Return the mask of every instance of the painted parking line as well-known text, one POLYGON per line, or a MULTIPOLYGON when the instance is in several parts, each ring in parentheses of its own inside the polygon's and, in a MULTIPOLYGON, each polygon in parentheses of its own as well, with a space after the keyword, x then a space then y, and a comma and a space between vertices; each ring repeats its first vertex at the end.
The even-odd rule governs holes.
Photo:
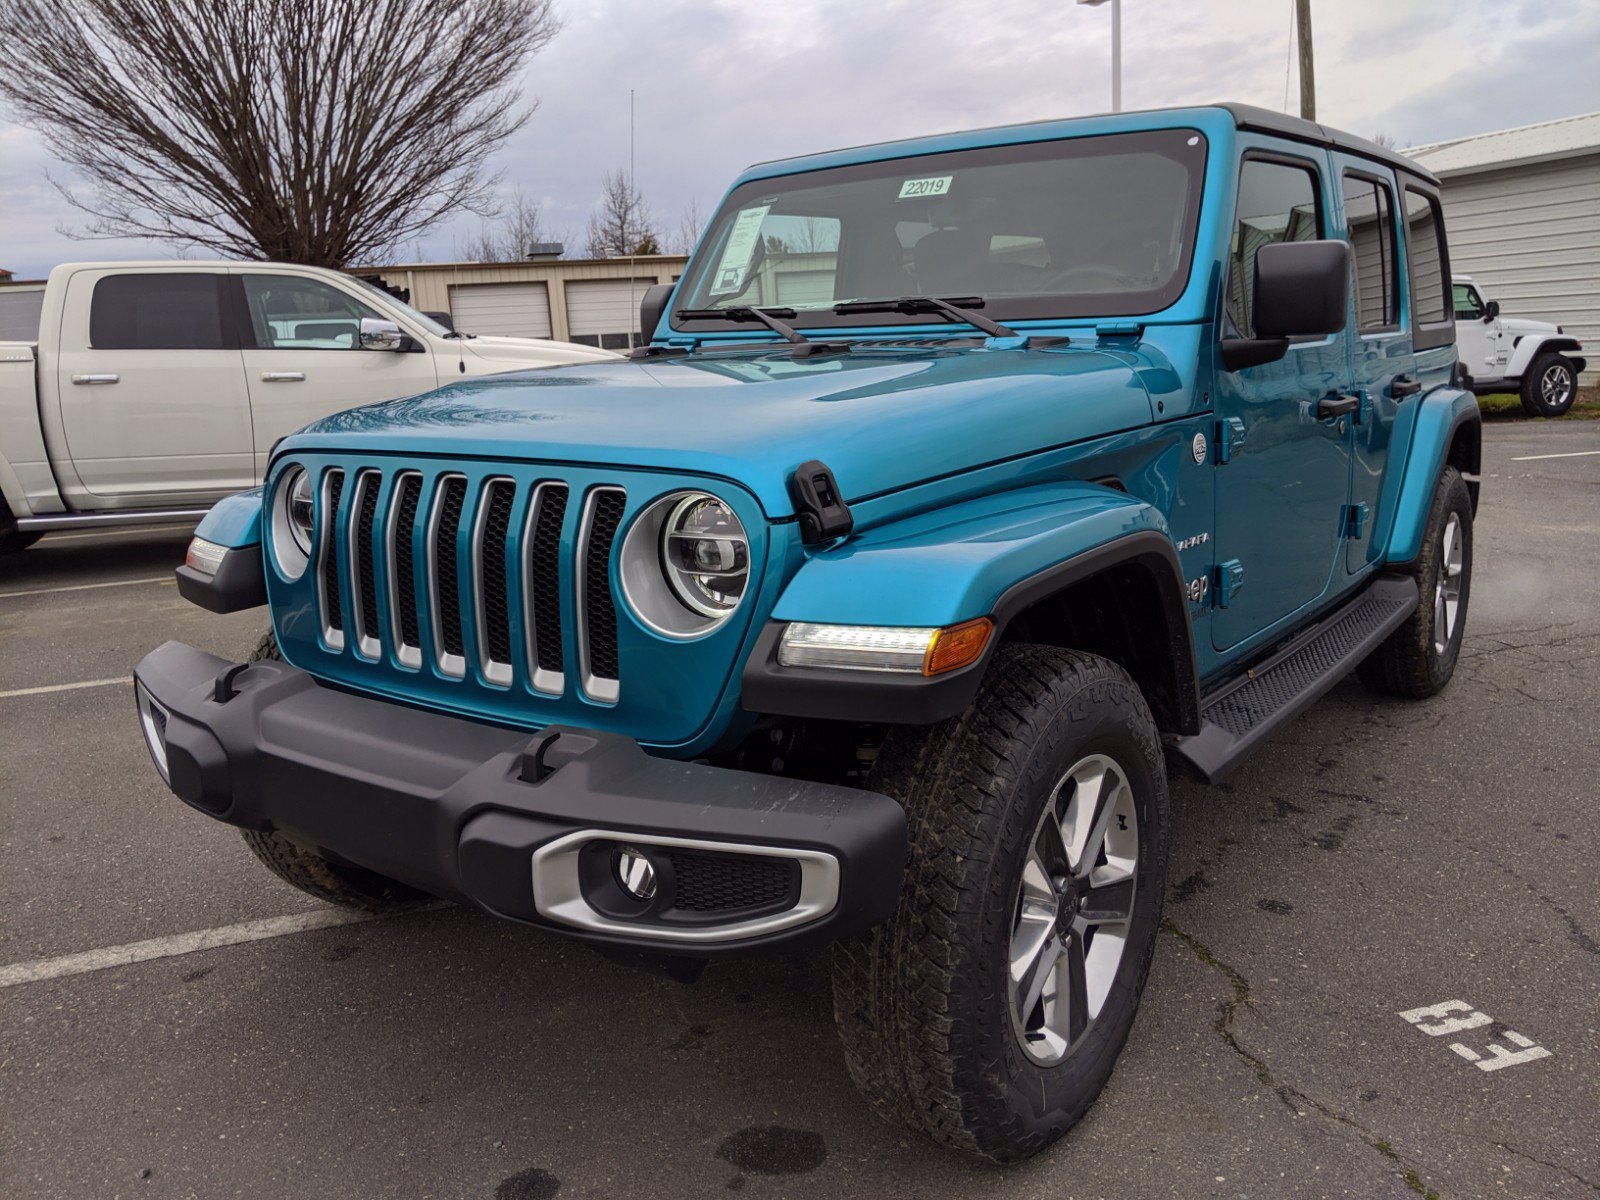
POLYGON ((368 922, 445 907, 442 902, 377 913, 348 909, 324 908, 303 913, 256 920, 46 959, 22 962, 0 967, 0 989, 230 946, 322 929, 368 922))
POLYGON ((1530 461, 1600 455, 1600 450, 1591 450, 1593 451, 1569 452, 1515 457, 1510 461, 1530 461))
POLYGON ((104 679, 18 689, 0 692, 0 699, 44 694, 131 683, 131 676, 126 675, 117 677, 104 679))
POLYGON ((96 583, 4 592, 0 592, 0 599, 66 592, 148 584, 157 584, 172 585, 176 582, 172 576, 163 576, 128 580, 96 583))

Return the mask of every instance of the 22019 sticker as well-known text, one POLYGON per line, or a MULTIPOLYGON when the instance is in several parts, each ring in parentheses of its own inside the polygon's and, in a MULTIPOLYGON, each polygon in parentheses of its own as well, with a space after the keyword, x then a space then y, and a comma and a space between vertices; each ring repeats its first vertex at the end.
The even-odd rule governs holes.
POLYGON ((949 191, 953 176, 910 179, 903 182, 897 198, 901 200, 911 198, 943 196, 949 191))

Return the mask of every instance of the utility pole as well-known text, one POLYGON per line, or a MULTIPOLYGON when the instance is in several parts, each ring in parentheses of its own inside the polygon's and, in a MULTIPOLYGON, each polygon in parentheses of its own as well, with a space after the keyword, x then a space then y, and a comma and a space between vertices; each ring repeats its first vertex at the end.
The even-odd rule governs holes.
MULTIPOLYGON (((1121 112, 1121 0, 1110 0, 1112 8, 1111 50, 1112 60, 1112 112, 1121 112)), ((1095 7, 1103 5, 1107 0, 1077 0, 1080 5, 1095 7)))
POLYGON ((1312 121, 1316 120, 1313 42, 1310 0, 1296 0, 1296 22, 1298 42, 1301 117, 1312 121))

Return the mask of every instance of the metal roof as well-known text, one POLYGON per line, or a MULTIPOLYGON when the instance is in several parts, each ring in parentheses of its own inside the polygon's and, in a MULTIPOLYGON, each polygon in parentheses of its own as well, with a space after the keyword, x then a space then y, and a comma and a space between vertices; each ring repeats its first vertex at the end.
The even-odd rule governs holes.
POLYGON ((1497 169, 1509 165, 1571 157, 1600 151, 1600 111, 1561 119, 1410 148, 1404 152, 1438 175, 1445 176, 1497 169))

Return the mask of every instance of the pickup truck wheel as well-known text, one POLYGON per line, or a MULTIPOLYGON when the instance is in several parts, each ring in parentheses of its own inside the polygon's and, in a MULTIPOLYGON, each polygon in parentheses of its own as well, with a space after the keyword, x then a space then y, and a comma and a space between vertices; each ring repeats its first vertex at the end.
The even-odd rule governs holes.
MULTIPOLYGON (((330 903, 371 911, 382 911, 428 899, 426 894, 399 882, 352 864, 336 861, 290 840, 277 831, 244 830, 240 831, 247 846, 264 865, 281 879, 305 893, 330 903)), ((248 661, 283 660, 274 632, 269 630, 259 641, 248 661)))
POLYGON ((1103 1088, 1129 1032, 1153 954, 1161 912, 1168 847, 1168 795, 1157 730, 1139 689, 1121 668, 1102 658, 1046 646, 1008 645, 999 649, 978 697, 964 714, 932 728, 891 730, 871 785, 906 805, 912 853, 898 911, 888 924, 834 947, 835 1013, 851 1074, 879 1113, 964 1153, 998 1162, 1015 1162, 1045 1149, 1080 1119, 1103 1088))
POLYGON ((1466 483, 1454 467, 1445 467, 1438 482, 1420 555, 1406 571, 1417 580, 1420 602, 1414 613, 1357 667, 1358 676, 1370 689, 1385 694, 1418 699, 1434 696, 1449 682, 1459 657, 1469 602, 1472 564, 1472 506, 1466 483))
POLYGON ((1576 372, 1572 362, 1558 353, 1548 352, 1537 356, 1523 376, 1520 388, 1521 406, 1531 415, 1541 417, 1560 417, 1570 409, 1576 396, 1576 372))

